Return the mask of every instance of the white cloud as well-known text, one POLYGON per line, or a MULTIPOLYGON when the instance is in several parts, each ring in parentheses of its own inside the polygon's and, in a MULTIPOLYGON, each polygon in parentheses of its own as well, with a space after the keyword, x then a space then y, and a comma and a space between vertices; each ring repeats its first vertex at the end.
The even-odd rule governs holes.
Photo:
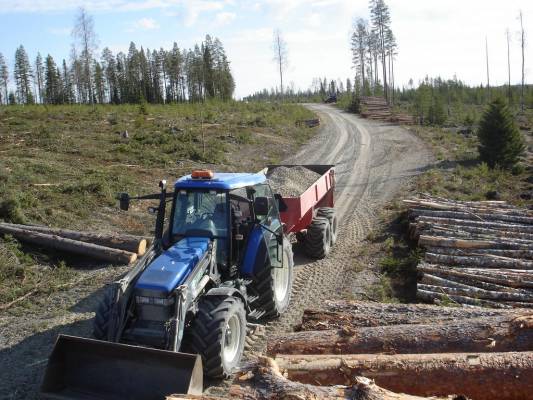
POLYGON ((236 14, 232 12, 221 12, 216 15, 215 20, 216 24, 220 26, 223 26, 228 24, 235 20, 236 16, 236 14))
POLYGON ((134 28, 145 30, 155 30, 160 28, 159 24, 152 18, 146 18, 146 17, 138 20, 133 24, 134 28))
POLYGON ((209 12, 218 11, 223 9, 226 3, 225 1, 194 0, 190 0, 183 3, 186 10, 185 17, 185 25, 189 27, 193 26, 197 21, 199 15, 205 12, 209 12))
POLYGON ((59 28, 60 27, 57 27, 53 28, 49 28, 47 29, 51 34, 59 36, 67 36, 71 34, 72 30, 72 28, 65 27, 59 28))

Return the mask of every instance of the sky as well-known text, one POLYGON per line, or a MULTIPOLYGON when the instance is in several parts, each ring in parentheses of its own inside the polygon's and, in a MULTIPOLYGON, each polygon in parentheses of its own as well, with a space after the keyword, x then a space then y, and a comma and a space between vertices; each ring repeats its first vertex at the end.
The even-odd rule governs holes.
MULTIPOLYGON (((58 63, 69 55, 72 42, 71 31, 79 7, 83 6, 93 16, 100 50, 106 46, 115 52, 127 50, 131 41, 145 48, 170 48, 175 41, 180 48, 189 48, 202 41, 206 34, 218 37, 225 47, 236 83, 235 97, 240 98, 259 90, 279 86, 279 78, 273 58, 273 30, 280 29, 288 47, 288 64, 283 81, 296 88, 307 89, 315 76, 346 80, 356 75, 351 63, 350 36, 355 18, 368 18, 368 0, 134 0, 0 0, 0 51, 7 60, 12 72, 15 49, 22 43, 33 61, 38 51, 43 55, 51 54, 58 63)), ((416 83, 426 76, 451 78, 455 75, 469 84, 486 83, 485 38, 488 42, 490 78, 492 84, 504 84, 507 80, 507 55, 506 28, 511 32, 511 78, 513 83, 519 83, 521 71, 518 12, 522 10, 528 39, 526 50, 526 82, 531 83, 533 76, 533 0, 386 0, 391 12, 392 28, 397 38, 398 52, 395 68, 396 86, 406 85, 411 78, 416 83)))

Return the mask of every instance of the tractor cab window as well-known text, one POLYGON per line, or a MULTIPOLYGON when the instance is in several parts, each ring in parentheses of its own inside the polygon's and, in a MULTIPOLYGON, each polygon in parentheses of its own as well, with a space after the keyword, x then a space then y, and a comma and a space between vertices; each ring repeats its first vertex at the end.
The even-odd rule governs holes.
POLYGON ((174 217, 172 225, 172 235, 187 236, 196 236, 218 238, 225 238, 227 235, 227 223, 228 219, 226 199, 226 194, 222 192, 210 191, 195 191, 177 190, 174 213, 174 217))

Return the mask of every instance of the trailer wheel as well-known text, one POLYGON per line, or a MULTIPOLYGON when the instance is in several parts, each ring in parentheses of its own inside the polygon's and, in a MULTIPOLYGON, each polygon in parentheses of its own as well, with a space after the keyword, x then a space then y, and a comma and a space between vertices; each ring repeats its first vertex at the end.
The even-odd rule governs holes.
POLYGON ((266 319, 276 318, 288 308, 292 287, 293 268, 294 264, 292 246, 287 237, 283 238, 283 268, 275 268, 270 265, 265 265, 256 275, 255 279, 247 288, 250 296, 255 298, 251 303, 251 308, 264 312, 261 318, 266 319))
POLYGON ((229 378, 234 370, 238 367, 243 353, 246 334, 246 314, 243 303, 240 299, 230 296, 225 297, 213 296, 206 296, 199 302, 199 309, 196 317, 192 322, 189 332, 191 339, 191 347, 193 351, 201 355, 205 375, 214 378, 229 378))
POLYGON ((326 257, 329 254, 331 246, 331 230, 329 220, 324 217, 315 217, 307 228, 307 232, 304 244, 304 248, 307 255, 313 258, 321 259, 326 257))
POLYGON ((104 297, 101 301, 96 312, 95 318, 93 324, 93 334, 94 338, 101 340, 107 340, 108 334, 108 330, 110 314, 114 304, 115 300, 115 291, 113 287, 105 287, 104 297))
POLYGON ((337 238, 337 224, 338 226, 336 213, 334 208, 326 207, 322 207, 317 210, 317 216, 327 218, 330 224, 331 232, 331 243, 332 247, 336 242, 337 238))

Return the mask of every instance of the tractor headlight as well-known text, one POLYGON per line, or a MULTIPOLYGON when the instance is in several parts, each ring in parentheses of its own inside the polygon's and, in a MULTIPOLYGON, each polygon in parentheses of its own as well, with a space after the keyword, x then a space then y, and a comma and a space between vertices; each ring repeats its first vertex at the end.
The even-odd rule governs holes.
POLYGON ((175 300, 173 297, 169 298, 158 298, 142 296, 136 296, 136 302, 137 304, 146 305, 169 306, 173 304, 174 304, 175 300))

